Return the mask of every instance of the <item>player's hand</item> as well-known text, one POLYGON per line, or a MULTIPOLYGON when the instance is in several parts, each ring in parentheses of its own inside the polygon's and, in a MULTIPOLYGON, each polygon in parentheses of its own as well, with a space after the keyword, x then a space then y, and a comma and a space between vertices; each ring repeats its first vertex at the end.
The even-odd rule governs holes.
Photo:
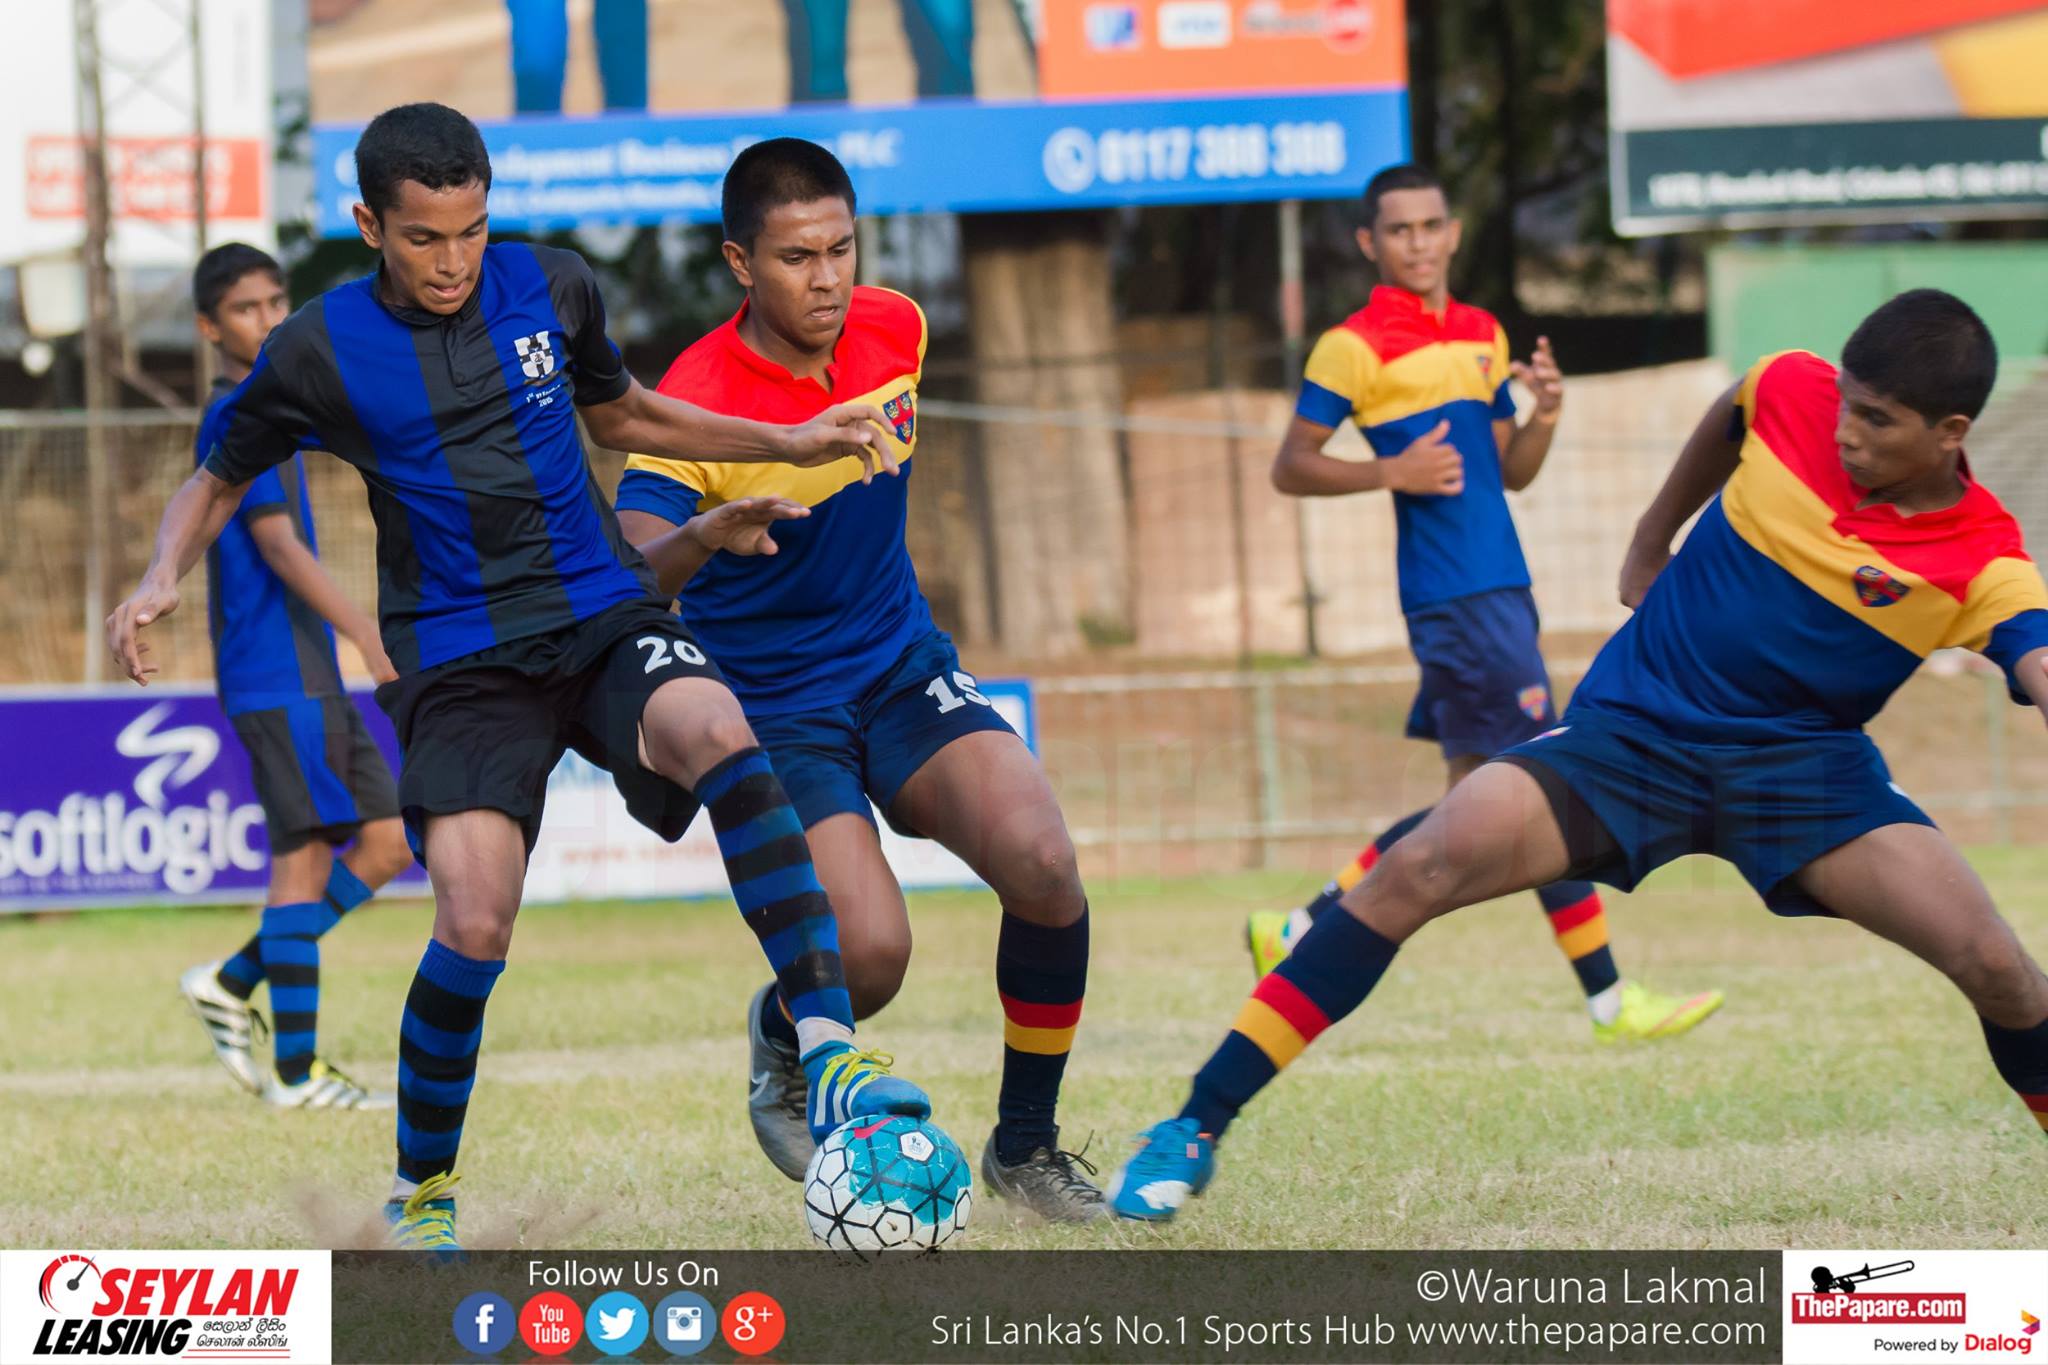
POLYGON ((1535 401, 1535 414, 1546 419, 1554 418, 1560 409, 1563 400, 1564 388, 1562 373, 1556 362, 1547 336, 1539 336, 1529 362, 1511 361, 1512 375, 1530 391, 1535 401))
POLYGON ((146 687, 148 677, 159 670, 140 636, 141 629, 172 613, 179 604, 180 595, 175 582, 162 582, 146 578, 140 587, 117 607, 105 622, 108 645, 116 661, 133 681, 146 687))
POLYGON ((890 430, 884 414, 871 403, 844 403, 831 406, 813 420, 788 430, 789 454, 786 462, 809 468, 851 457, 862 460, 862 484, 869 483, 879 471, 896 476, 901 472, 893 451, 880 434, 890 430))
POLYGON ((774 555, 780 550, 769 531, 776 522, 808 517, 811 509, 790 499, 776 496, 737 499, 690 518, 690 533, 710 552, 722 550, 739 555, 774 555))
POLYGON ((1422 495, 1454 495, 1462 492, 1464 481, 1461 454, 1445 439, 1451 429, 1448 420, 1440 420, 1436 425, 1394 457, 1386 461, 1385 485, 1393 491, 1422 495))
POLYGON ((1632 542, 1624 560, 1619 579, 1619 600, 1632 611, 1639 608, 1655 580, 1672 558, 1669 546, 1632 542))
POLYGON ((398 675, 379 639, 373 637, 365 639, 352 637, 351 642, 356 648, 375 684, 380 685, 396 680, 398 675))

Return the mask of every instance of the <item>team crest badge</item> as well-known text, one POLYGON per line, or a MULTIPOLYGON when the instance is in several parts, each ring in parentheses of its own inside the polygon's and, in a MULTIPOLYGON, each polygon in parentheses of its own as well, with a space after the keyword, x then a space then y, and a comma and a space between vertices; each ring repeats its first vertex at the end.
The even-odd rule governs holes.
POLYGON ((1481 355, 1474 357, 1483 380, 1490 380, 1491 364, 1491 356, 1481 355))
POLYGON ((1909 593, 1909 587, 1881 569, 1869 564, 1857 569, 1854 576, 1855 587, 1860 602, 1866 607, 1877 608, 1893 605, 1909 593))
POLYGON ((891 424, 897 440, 908 446, 915 438, 915 417, 913 391, 906 389, 903 393, 882 403, 882 411, 891 424))
POLYGON ((1533 721, 1541 721, 1549 709, 1550 699, 1547 685, 1538 684, 1521 689, 1517 696, 1518 707, 1533 721))
POLYGON ((542 331, 529 336, 517 337, 514 342, 515 350, 521 364, 521 370, 529 383, 537 383, 550 377, 556 369, 556 359, 552 351, 548 332, 542 331))

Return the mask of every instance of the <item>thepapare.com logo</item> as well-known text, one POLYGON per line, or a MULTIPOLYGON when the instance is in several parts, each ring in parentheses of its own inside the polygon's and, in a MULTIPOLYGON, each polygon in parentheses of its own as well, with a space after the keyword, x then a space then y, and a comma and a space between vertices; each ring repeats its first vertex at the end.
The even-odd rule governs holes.
POLYGON ((37 1295, 48 1313, 37 1334, 33 1354, 38 1357, 113 1356, 176 1357, 203 1343, 211 1350, 240 1348, 256 1354, 274 1354, 288 1345, 283 1331, 300 1270, 250 1267, 172 1267, 137 1260, 103 1264, 84 1254, 68 1253, 53 1258, 41 1271, 37 1295))

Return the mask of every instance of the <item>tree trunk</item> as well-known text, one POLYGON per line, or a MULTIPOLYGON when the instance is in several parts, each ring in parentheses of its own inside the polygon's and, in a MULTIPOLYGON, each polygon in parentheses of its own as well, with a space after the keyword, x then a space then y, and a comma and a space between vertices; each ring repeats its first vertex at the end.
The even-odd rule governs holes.
MULTIPOLYGON (((982 525, 993 542, 994 618, 999 640, 1007 651, 1050 658, 1078 652, 1091 637, 1127 638, 1130 626, 1128 524, 1117 431, 1106 426, 1076 428, 989 421, 980 430, 986 500, 982 525)), ((1105 216, 1093 212, 970 216, 962 223, 970 329, 982 403, 1059 414, 1122 413, 1121 377, 1117 369, 1105 216)))

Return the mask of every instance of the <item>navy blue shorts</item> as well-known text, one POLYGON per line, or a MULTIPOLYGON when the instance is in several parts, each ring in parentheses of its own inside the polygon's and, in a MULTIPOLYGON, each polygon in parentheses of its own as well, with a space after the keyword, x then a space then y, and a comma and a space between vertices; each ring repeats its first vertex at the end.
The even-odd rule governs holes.
MULTIPOLYGON (((1014 732, 964 670, 949 635, 936 630, 908 648, 885 675, 854 701, 816 710, 748 717, 756 736, 766 751, 805 828, 836 814, 853 812, 873 823, 875 806, 886 812, 908 779, 944 746, 960 736, 980 731, 1014 732)), ((907 835, 917 835, 891 819, 891 825, 907 835)))
POLYGON ((1539 648, 1539 619, 1533 598, 1526 586, 1490 591, 1421 608, 1407 615, 1411 647, 1421 669, 1421 684, 1407 723, 1406 737, 1438 742, 1447 760, 1467 756, 1490 757, 1557 724, 1548 673, 1539 648))
POLYGON ((1799 889, 1793 875, 1822 855, 1880 826, 1934 823, 1894 782, 1876 745, 1862 732, 1840 732, 1771 744, 1703 745, 1675 740, 1642 723, 1581 709, 1568 715, 1566 723, 1499 756, 1531 773, 1543 787, 1556 815, 1573 865, 1566 877, 1596 880, 1626 891, 1664 863, 1691 853, 1710 853, 1732 863, 1772 910, 1784 916, 1833 913, 1799 889))

